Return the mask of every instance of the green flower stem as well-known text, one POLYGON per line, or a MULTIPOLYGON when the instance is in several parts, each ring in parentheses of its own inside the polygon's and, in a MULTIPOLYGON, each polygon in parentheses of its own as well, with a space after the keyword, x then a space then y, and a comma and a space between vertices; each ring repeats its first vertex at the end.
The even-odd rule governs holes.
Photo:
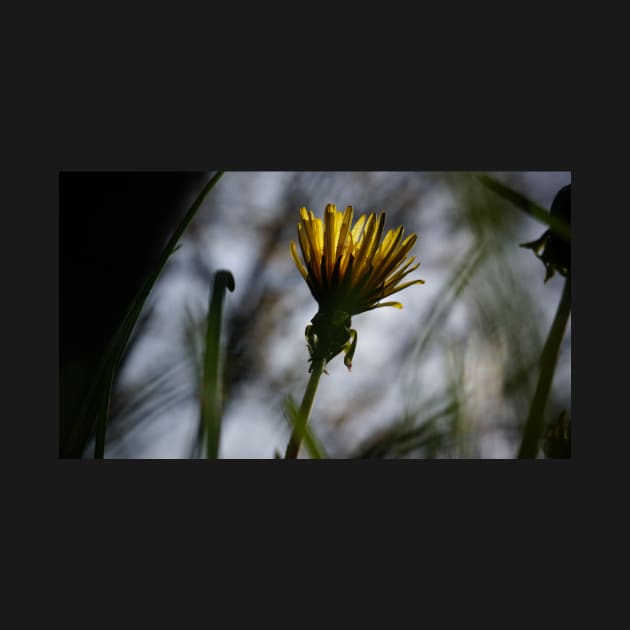
POLYGON ((560 347, 570 314, 571 298, 570 276, 567 276, 559 305, 541 356, 541 363, 539 379, 526 424, 518 454, 518 458, 537 458, 543 428, 544 408, 548 398, 552 383, 560 347))
POLYGON ((321 375, 324 369, 325 363, 324 358, 317 361, 313 361, 311 374, 300 407, 297 421, 292 432, 291 437, 286 450, 285 459, 297 459, 297 457, 301 442, 314 400, 321 375))

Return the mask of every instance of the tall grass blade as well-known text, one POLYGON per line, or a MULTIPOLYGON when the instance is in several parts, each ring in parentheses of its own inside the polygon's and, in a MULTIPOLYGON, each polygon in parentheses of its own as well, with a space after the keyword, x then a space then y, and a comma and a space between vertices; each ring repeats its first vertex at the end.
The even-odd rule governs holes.
POLYGON ((539 450, 543 428, 544 409, 551 387, 560 348, 570 313, 571 302, 570 275, 566 279, 560 302, 541 356, 539 379, 529 413, 518 454, 518 458, 536 458, 539 450))
POLYGON ((101 403, 98 410, 96 434, 94 458, 101 459, 104 457, 106 427, 109 415, 111 391, 114 377, 113 364, 108 371, 104 389, 103 388, 101 403))
POLYGON ((205 350, 203 362, 203 375, 200 402, 200 428, 206 435, 206 456, 209 460, 218 458, 221 426, 222 385, 220 340, 222 309, 226 288, 233 292, 235 288, 234 278, 231 272, 224 270, 220 270, 215 273, 213 288, 211 294, 207 323, 205 350))
POLYGON ((147 298, 171 254, 172 254, 185 230, 195 215, 207 195, 223 175, 223 170, 212 177, 199 194, 177 227, 161 254, 156 264, 138 292, 109 345, 92 385, 87 392, 71 436, 71 440, 76 439, 77 435, 82 429, 87 434, 97 419, 96 437, 94 458, 102 458, 104 454, 105 435, 107 426, 107 417, 112 383, 116 376, 118 366, 130 336, 147 298))
POLYGON ((328 456, 323 446, 313 434, 311 429, 301 416, 300 411, 292 396, 285 397, 284 406, 285 416, 289 422, 292 430, 295 434, 299 444, 303 441, 312 459, 327 459, 328 456))

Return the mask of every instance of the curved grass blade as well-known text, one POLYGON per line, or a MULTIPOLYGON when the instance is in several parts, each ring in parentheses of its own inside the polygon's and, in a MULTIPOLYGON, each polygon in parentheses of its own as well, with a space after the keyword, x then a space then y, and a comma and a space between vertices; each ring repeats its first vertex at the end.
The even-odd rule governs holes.
POLYGON ((205 350, 203 364, 203 375, 200 402, 200 431, 204 431, 206 438, 206 458, 215 460, 218 456, 221 427, 222 385, 220 340, 222 309, 226 288, 233 292, 235 288, 234 278, 231 272, 226 270, 220 270, 215 273, 208 314, 205 350))
POLYGON ((550 227, 561 237, 567 241, 571 241, 571 229, 568 223, 558 216, 549 212, 525 196, 492 177, 484 174, 476 177, 482 184, 529 215, 550 227))
POLYGON ((141 287, 108 347, 93 383, 86 395, 78 418, 70 439, 76 439, 76 434, 82 429, 90 431, 95 419, 97 420, 96 436, 94 458, 103 458, 111 387, 120 361, 130 336, 146 300, 168 259, 175 249, 182 235, 208 194, 223 175, 223 171, 219 171, 212 177, 199 194, 177 227, 161 254, 155 266, 141 287))

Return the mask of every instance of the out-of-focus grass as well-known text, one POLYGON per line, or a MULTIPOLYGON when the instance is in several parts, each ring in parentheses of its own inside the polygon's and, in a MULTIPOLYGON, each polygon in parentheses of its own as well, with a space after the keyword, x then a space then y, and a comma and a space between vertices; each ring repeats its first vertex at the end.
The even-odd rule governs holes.
POLYGON ((477 178, 485 186, 513 204, 517 208, 553 229, 556 233, 567 241, 571 241, 571 229, 569 224, 560 217, 551 213, 534 202, 518 191, 502 183, 489 175, 481 175, 477 178))
POLYGON ((518 453, 518 458, 535 458, 541 446, 541 441, 543 433, 545 407, 551 388, 560 348, 570 313, 571 301, 570 278, 567 278, 558 308, 548 336, 543 349, 539 366, 540 374, 524 430, 521 444, 518 453))
POLYGON ((299 408, 292 396, 288 395, 285 399, 284 404, 284 410, 285 416, 289 422, 292 434, 295 432, 295 436, 299 443, 304 443, 312 459, 326 459, 328 456, 322 444, 315 436, 310 426, 301 415, 299 408))
POLYGON ((88 389, 74 425, 70 440, 76 439, 77 433, 81 432, 86 433, 84 428, 96 425, 96 433, 94 451, 94 458, 103 458, 105 447, 105 435, 109 417, 110 397, 113 383, 130 337, 150 293, 168 259, 175 250, 182 235, 204 200, 224 173, 219 171, 207 183, 197 197, 179 224, 135 298, 108 346, 94 381, 88 389))
MULTIPOLYGON (((499 439, 503 445, 501 453, 517 450, 536 383, 537 365, 546 332, 545 306, 527 268, 527 252, 518 247, 532 214, 513 210, 512 201, 481 184, 475 173, 423 174, 296 174, 287 181, 285 191, 259 232, 250 269, 230 303, 230 317, 226 321, 225 417, 247 385, 260 387, 275 410, 289 391, 299 392, 307 366, 302 335, 288 337, 285 332, 298 299, 290 283, 273 284, 279 260, 289 260, 287 242, 294 237, 296 211, 302 204, 317 210, 320 199, 341 204, 354 202, 359 212, 386 208, 392 221, 423 226, 417 258, 435 286, 436 264, 442 265, 442 283, 430 304, 418 316, 416 329, 408 329, 399 357, 401 377, 395 382, 393 368, 368 391, 318 410, 316 421, 304 435, 304 445, 311 458, 326 458, 342 452, 349 457, 475 458, 487 456, 486 438, 499 439), (358 421, 373 408, 393 385, 399 386, 398 408, 385 415, 374 430, 359 440, 349 431, 335 431, 335 426, 358 421), (438 217, 424 218, 422 194, 439 190, 453 200, 438 217), (280 345, 296 349, 290 361, 274 372, 266 361, 280 345), (438 247, 445 253, 439 260, 427 258, 422 244, 430 242, 437 227, 442 225, 438 247), (443 383, 438 391, 426 387, 428 380, 443 383), (466 249, 452 245, 464 242, 466 249)), ((203 346, 203 328, 198 314, 191 318, 188 344, 198 366, 203 346)), ((563 407, 566 392, 551 393, 549 408, 563 407)), ((289 402, 283 410, 292 430, 296 419, 289 402)), ((505 187, 517 188, 519 173, 506 178, 505 187)), ((337 374, 327 378, 327 393, 337 384, 337 374)), ((234 188, 233 207, 241 203, 234 188)), ((553 282, 545 290, 545 295, 553 294, 553 282)), ((186 395, 197 388, 193 383, 186 395)), ((199 259, 205 254, 200 246, 199 259)))
MULTIPOLYGON (((522 215, 506 212, 504 200, 514 201, 506 194, 500 197, 479 187, 470 176, 450 174, 444 178, 453 194, 460 212, 454 223, 476 235, 473 245, 461 258, 418 328, 416 345, 409 358, 408 374, 414 375, 405 388, 413 405, 402 419, 391 418, 389 429, 367 441, 354 455, 360 457, 479 457, 484 434, 490 432, 503 433, 506 443, 519 444, 534 390, 543 334, 541 327, 543 307, 535 301, 535 292, 528 284, 530 277, 523 274, 518 261, 518 229, 522 215), (474 401, 490 395, 481 385, 471 391, 470 377, 464 378, 462 362, 467 346, 473 338, 495 356, 488 355, 477 367, 472 361, 469 372, 482 371, 484 361, 494 364, 491 400, 496 399, 496 404, 482 405, 483 418, 475 418, 474 401), (422 394, 424 384, 418 380, 423 363, 432 353, 441 356, 448 385, 430 401, 422 394), (457 341, 446 332, 451 313, 456 306, 465 308, 468 332, 474 336, 457 341)), ((518 202, 527 204, 526 198, 521 194, 518 202)), ((502 184, 502 192, 512 189, 502 184)))
MULTIPOLYGON (((571 303, 570 276, 564 282, 563 292, 537 367, 539 374, 535 391, 532 398, 518 453, 518 458, 535 458, 540 450, 544 424, 545 408, 554 377, 558 356, 570 314, 571 303)), ((480 180, 484 185, 512 203, 513 205, 531 215, 551 228, 551 233, 567 241, 570 246, 571 238, 570 226, 560 214, 546 211, 519 192, 487 176, 480 176, 480 180)), ((570 197, 566 211, 570 218, 570 197)), ((553 275, 548 270, 545 281, 553 275)))
POLYGON ((200 432, 206 436, 206 458, 211 459, 217 459, 219 452, 219 445, 221 430, 222 396, 223 385, 222 374, 222 362, 220 342, 221 334, 222 308, 226 290, 234 291, 235 287, 234 278, 230 271, 220 270, 215 273, 208 314, 203 365, 203 375, 200 396, 200 432))

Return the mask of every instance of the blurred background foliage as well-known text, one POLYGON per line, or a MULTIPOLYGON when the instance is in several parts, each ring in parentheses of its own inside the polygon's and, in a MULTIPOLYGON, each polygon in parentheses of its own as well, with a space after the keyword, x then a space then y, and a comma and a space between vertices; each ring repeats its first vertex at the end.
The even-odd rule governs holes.
MULTIPOLYGON (((227 268, 235 278, 235 291, 226 295, 223 318, 224 402, 220 458, 271 458, 285 449, 291 430, 283 406, 288 395, 300 400, 308 377, 304 330, 318 308, 289 255, 289 242, 296 239, 299 208, 305 206, 320 217, 327 203, 354 207, 356 214, 386 210, 385 230, 404 224, 406 233, 419 234, 413 252, 422 265, 408 279, 424 278, 426 285, 410 287, 392 298, 404 302, 404 310, 378 309, 352 318, 359 338, 351 374, 337 356, 321 381, 309 424, 316 450, 303 445, 300 458, 317 452, 333 458, 515 458, 538 377, 538 361, 561 295, 564 279, 557 274, 544 284, 545 268, 532 252, 518 245, 538 238, 546 227, 480 183, 475 172, 226 172, 203 203, 153 289, 130 340, 113 387, 105 458, 186 458, 199 456, 199 393, 209 294, 215 271, 227 268)), ((61 246, 61 368, 60 457, 93 457, 94 429, 76 420, 80 399, 106 343, 136 289, 193 198, 209 178, 203 173, 62 174, 60 186, 61 246)), ((489 174, 548 210, 559 189, 572 181, 569 172, 497 172, 489 174)), ((546 424, 570 416, 571 335, 570 322, 564 337, 545 416, 546 424)))

